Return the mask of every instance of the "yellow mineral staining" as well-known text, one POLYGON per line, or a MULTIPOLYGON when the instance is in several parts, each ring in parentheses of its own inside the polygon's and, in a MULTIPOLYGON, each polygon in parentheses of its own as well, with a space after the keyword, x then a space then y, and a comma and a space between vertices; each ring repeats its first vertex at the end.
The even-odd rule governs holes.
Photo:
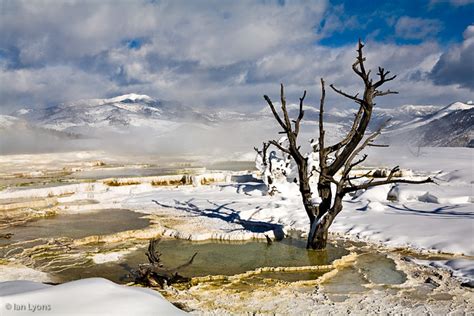
POLYGON ((346 267, 350 266, 354 264, 358 256, 359 255, 351 251, 351 253, 336 260, 332 263, 332 265, 333 269, 323 275, 318 279, 318 283, 322 283, 328 280, 333 277, 341 270, 346 267))
POLYGON ((208 185, 213 183, 217 181, 213 178, 207 178, 203 177, 200 181, 200 184, 203 185, 208 185))
POLYGON ((309 284, 322 283, 335 275, 339 270, 351 265, 354 263, 358 255, 355 253, 351 253, 336 260, 332 264, 328 265, 307 266, 293 267, 263 267, 243 273, 230 276, 222 275, 212 275, 201 277, 195 277, 191 279, 190 284, 195 285, 206 282, 223 281, 227 281, 231 282, 240 281, 263 273, 274 272, 320 272, 329 271, 316 280, 297 281, 298 283, 305 284, 309 284))
POLYGON ((9 203, 0 204, 0 211, 6 211, 23 208, 37 208, 50 207, 58 204, 57 198, 53 197, 47 197, 49 198, 44 198, 40 200, 29 201, 25 201, 9 203))
POLYGON ((164 178, 151 181, 151 184, 154 186, 171 186, 186 185, 191 183, 190 177, 185 175, 183 175, 180 179, 170 178, 164 178))
POLYGON ((113 179, 109 180, 104 180, 104 182, 103 183, 109 186, 124 186, 133 185, 137 185, 141 184, 141 182, 134 180, 122 180, 113 179))
POLYGON ((148 240, 156 237, 162 235, 163 229, 157 225, 151 225, 144 229, 130 230, 120 232, 106 235, 94 235, 74 240, 73 244, 76 246, 85 245, 93 243, 115 243, 130 240, 148 240))

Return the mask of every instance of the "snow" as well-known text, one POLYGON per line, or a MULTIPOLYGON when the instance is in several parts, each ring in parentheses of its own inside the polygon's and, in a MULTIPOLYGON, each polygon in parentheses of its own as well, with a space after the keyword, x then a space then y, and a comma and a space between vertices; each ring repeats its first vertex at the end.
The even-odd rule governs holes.
POLYGON ((3 315, 31 314, 36 315, 186 315, 186 313, 180 310, 170 303, 158 292, 148 289, 122 286, 101 278, 88 278, 53 286, 27 281, 13 281, 0 283, 0 309, 3 315))
MULTIPOLYGON (((403 171, 410 169, 406 174, 409 179, 420 179, 430 175, 437 183, 419 185, 399 184, 393 192, 395 200, 387 201, 387 194, 392 189, 390 185, 375 187, 344 199, 344 208, 330 228, 331 233, 358 240, 362 240, 391 248, 407 247, 424 252, 456 254, 451 261, 432 260, 426 263, 453 270, 455 275, 469 280, 474 279, 472 259, 465 256, 474 256, 473 169, 474 150, 467 148, 424 148, 416 155, 401 147, 387 148, 371 148, 367 150, 369 157, 364 163, 364 170, 376 168, 390 168, 399 164, 403 171)), ((157 179, 170 179, 174 176, 128 178, 137 180, 142 184, 111 187, 100 182, 63 185, 49 188, 23 189, 8 189, 0 192, 0 198, 43 197, 69 194, 58 198, 59 203, 94 198, 98 204, 88 205, 58 205, 60 212, 83 212, 103 209, 125 208, 141 213, 155 215, 156 225, 160 225, 160 219, 173 219, 156 230, 165 236, 195 240, 215 239, 230 240, 241 240, 254 238, 277 237, 283 235, 305 237, 309 229, 309 221, 302 205, 297 186, 291 183, 278 189, 282 193, 272 196, 262 195, 264 188, 262 183, 250 175, 242 176, 235 175, 232 183, 228 173, 200 175, 214 178, 221 183, 199 186, 176 186, 168 187, 152 186, 150 182, 157 179)), ((25 267, 8 268, 11 270, 0 270, 2 281, 22 278, 44 282, 49 278, 25 267)), ((121 259, 123 252, 96 254, 92 259, 97 263, 105 263, 121 259)), ((92 155, 85 155, 85 159, 98 159, 92 155)), ((25 156, 24 164, 31 160, 25 156)))
MULTIPOLYGON (((366 167, 382 166, 389 167, 397 164, 412 169, 413 175, 408 174, 408 179, 421 179, 427 176, 432 176, 437 183, 420 185, 402 184, 397 185, 396 201, 387 201, 387 195, 392 186, 388 185, 375 187, 345 198, 343 211, 339 214, 329 231, 333 233, 378 244, 391 248, 407 247, 422 252, 447 253, 468 256, 474 256, 474 245, 473 241, 474 223, 472 192, 472 172, 473 150, 465 148, 424 148, 417 158, 401 148, 370 149, 366 167)), ((261 196, 261 183, 255 182, 229 184, 198 187, 164 188, 136 194, 122 201, 122 206, 153 214, 159 214, 166 209, 171 209, 177 217, 201 217, 199 224, 191 220, 189 225, 183 224, 177 229, 180 234, 192 240, 199 240, 211 236, 217 239, 236 239, 256 237, 262 237, 263 232, 273 237, 280 230, 288 235, 305 237, 309 228, 309 222, 303 208, 296 185, 289 183, 287 188, 278 187, 281 194, 273 196, 261 196), (149 203, 152 199, 161 203, 161 207, 149 203), (206 224, 213 227, 212 234, 206 230, 206 224), (235 227, 240 227, 241 233, 235 234, 235 227), (269 224, 262 230, 261 223, 269 224), (260 228, 261 234, 254 235, 260 228), (221 233, 215 232, 220 227, 221 233)))
MULTIPOLYGON (((369 157, 366 161, 366 168, 390 168, 396 165, 412 170, 413 175, 408 174, 407 178, 418 179, 430 176, 438 183, 418 185, 400 184, 396 190, 396 201, 387 201, 390 185, 375 187, 345 198, 343 211, 339 214, 331 228, 332 232, 382 244, 391 247, 410 247, 418 250, 470 255, 474 255, 473 239, 461 236, 472 236, 474 230, 473 197, 473 175, 472 162, 474 158, 474 150, 467 148, 422 148, 418 157, 400 147, 388 148, 374 148, 368 150, 369 157)), ((151 181, 180 178, 175 176, 126 178, 120 181, 135 180, 141 184, 111 187, 100 182, 65 185, 45 188, 15 190, 7 189, 0 192, 0 198, 43 197, 70 194, 57 199, 59 203, 92 198, 100 202, 92 205, 77 205, 59 206, 60 212, 81 212, 112 208, 127 208, 147 214, 159 214, 167 211, 190 220, 170 229, 168 234, 186 236, 194 240, 212 237, 219 239, 243 239, 263 236, 261 227, 257 227, 260 222, 288 233, 297 232, 304 237, 309 228, 309 222, 302 206, 297 186, 291 183, 279 189, 282 193, 274 196, 261 195, 264 188, 262 183, 247 179, 230 183, 229 173, 213 173, 197 177, 195 182, 199 183, 204 176, 222 183, 202 186, 159 187, 151 185, 151 181), (155 200, 164 205, 159 206, 151 200, 155 200), (232 228, 237 231, 229 233, 232 228)), ((273 234, 272 229, 266 229, 269 235, 273 234)))
POLYGON ((375 113, 379 113, 386 114, 392 117, 397 119, 401 116, 416 117, 420 117, 432 114, 441 109, 443 107, 432 105, 416 105, 408 104, 404 105, 394 108, 374 108, 375 113))
POLYGON ((460 102, 456 102, 450 105, 449 105, 448 109, 453 111, 462 110, 468 110, 474 107, 474 104, 473 106, 471 101, 471 104, 467 104, 460 102))
POLYGON ((152 98, 146 95, 141 95, 133 93, 129 93, 131 94, 127 94, 123 95, 108 99, 104 99, 104 103, 116 103, 121 102, 127 100, 135 101, 139 100, 143 101, 149 101, 153 100, 152 98))
MULTIPOLYGON (((402 106, 400 112, 404 111, 413 114, 415 114, 415 118, 411 120, 403 122, 395 127, 396 128, 389 131, 385 133, 386 135, 397 134, 404 132, 410 131, 434 121, 442 118, 447 115, 456 111, 463 110, 468 110, 474 107, 473 105, 467 104, 460 102, 455 102, 436 111, 436 107, 424 106, 425 107, 413 106, 402 106)), ((388 114, 389 113, 394 110, 388 110, 388 114)))
MULTIPOLYGON (((442 196, 443 189, 434 184, 427 184, 422 187, 413 185, 400 185, 402 201, 390 202, 385 199, 391 186, 375 187, 353 198, 347 197, 344 202, 344 208, 331 227, 330 231, 350 236, 371 242, 377 242, 390 247, 408 247, 419 250, 469 255, 474 255, 472 239, 459 237, 472 235, 474 225, 471 202, 462 204, 452 203, 449 197, 445 197, 445 203, 439 204, 423 201, 427 188, 438 196, 442 196)), ((295 195, 297 190, 296 185, 288 184, 294 189, 292 194, 269 197, 254 193, 259 191, 258 183, 247 183, 234 186, 230 185, 220 186, 205 186, 196 188, 162 189, 135 195, 122 202, 122 207, 141 208, 148 213, 161 213, 161 209, 150 205, 149 201, 153 199, 174 210, 182 216, 190 216, 197 215, 203 217, 209 216, 222 217, 221 225, 223 231, 219 239, 240 239, 236 237, 226 238, 226 220, 234 224, 245 222, 246 230, 250 230, 262 222, 281 227, 287 233, 292 230, 301 232, 304 237, 310 224, 302 207, 299 196, 295 195)), ((203 234, 205 227, 187 227, 190 239, 197 240, 191 236, 203 234)), ((447 194, 454 193, 447 190, 447 194)), ((204 221, 200 225, 207 225, 204 221)), ((269 235, 273 233, 270 228, 269 235)))
POLYGON ((423 265, 444 269, 452 272, 454 276, 455 276, 464 281, 470 282, 474 282, 474 266, 472 260, 466 259, 439 260, 434 261, 430 260, 414 259, 413 261, 418 264, 423 265))
POLYGON ((405 105, 400 107, 400 111, 409 114, 416 116, 421 116, 425 115, 430 114, 440 109, 439 108, 438 106, 430 105, 405 105))
POLYGON ((43 272, 38 271, 28 267, 20 265, 0 265, 0 282, 18 280, 33 280, 39 282, 50 282, 51 280, 48 274, 43 272))
POLYGON ((103 263, 119 261, 121 259, 127 254, 131 251, 116 251, 118 252, 103 253, 95 254, 92 258, 93 262, 97 264, 103 264, 103 263))

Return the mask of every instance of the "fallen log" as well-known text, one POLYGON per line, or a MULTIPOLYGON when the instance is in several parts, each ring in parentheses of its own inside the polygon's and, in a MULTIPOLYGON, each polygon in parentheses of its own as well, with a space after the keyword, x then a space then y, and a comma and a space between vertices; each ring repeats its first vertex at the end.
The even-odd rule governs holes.
POLYGON ((159 287, 163 288, 166 285, 177 283, 184 283, 189 282, 191 278, 180 275, 178 271, 190 265, 193 261, 197 253, 196 253, 185 263, 173 269, 165 268, 161 262, 161 253, 156 249, 161 239, 152 239, 149 243, 148 249, 146 253, 149 263, 139 265, 138 270, 134 272, 135 278, 135 283, 141 284, 145 286, 154 287, 159 287))

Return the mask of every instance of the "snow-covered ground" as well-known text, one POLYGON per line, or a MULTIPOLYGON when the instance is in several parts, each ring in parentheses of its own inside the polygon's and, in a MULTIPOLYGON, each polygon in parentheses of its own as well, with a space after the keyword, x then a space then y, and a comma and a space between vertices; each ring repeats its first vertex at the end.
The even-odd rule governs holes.
MULTIPOLYGON (((379 148, 369 153, 368 167, 390 167, 397 164, 404 168, 411 168, 414 174, 433 177, 436 183, 419 185, 401 184, 397 186, 398 201, 387 201, 387 195, 391 187, 390 185, 375 187, 345 199, 343 211, 339 215, 330 229, 331 232, 357 239, 377 243, 391 248, 404 247, 419 251, 469 256, 473 265, 474 247, 473 173, 473 149, 424 148, 418 157, 408 152, 403 153, 400 148, 379 148)), ((251 237, 263 231, 305 236, 309 226, 309 222, 303 209, 296 187, 290 192, 271 197, 262 195, 262 185, 257 182, 246 182, 200 187, 167 188, 135 194, 122 202, 125 208, 140 209, 144 212, 159 213, 168 207, 185 215, 207 218, 222 225, 221 233, 212 236, 224 239, 243 239, 251 237), (237 230, 229 228, 229 223, 241 227, 237 230), (151 199, 157 201, 159 205, 150 204, 151 199), (261 223, 272 224, 267 226, 261 223)), ((191 239, 202 239, 209 238, 207 230, 197 226, 195 222, 191 221, 192 225, 185 229, 181 227, 191 239)), ((456 265, 450 265, 454 270, 456 265)))
MULTIPOLYGON (((369 157, 364 168, 390 168, 398 164, 409 177, 432 177, 437 184, 410 185, 404 184, 394 189, 397 201, 388 201, 387 196, 391 186, 379 186, 346 198, 343 210, 330 229, 333 234, 380 245, 389 248, 404 248, 424 252, 447 253, 446 260, 416 259, 416 263, 454 271, 454 275, 465 280, 474 280, 474 246, 473 173, 474 150, 466 148, 423 148, 416 154, 402 148, 374 148, 369 150, 369 157)), ((6 189, 0 192, 0 199, 57 197, 56 211, 60 213, 73 213, 115 208, 123 208, 155 216, 154 220, 161 229, 155 230, 166 236, 195 240, 212 239, 238 239, 264 238, 264 234, 278 238, 285 235, 305 237, 309 226, 296 186, 274 196, 265 196, 263 185, 255 176, 240 174, 231 178, 229 173, 223 172, 218 180, 223 182, 208 185, 156 186, 151 185, 152 178, 143 177, 138 179, 139 184, 119 186, 108 186, 101 182, 66 185, 33 189, 6 189), (74 204, 74 201, 94 200, 94 204, 74 204)), ((21 302, 45 303, 52 293, 76 293, 76 287, 93 287, 92 293, 84 298, 84 302, 94 299, 95 286, 108 288, 111 292, 102 292, 104 296, 127 290, 96 280, 91 283, 75 283, 71 286, 51 287, 30 285, 40 290, 15 294, 21 302), (43 291, 45 300, 40 301, 43 291)), ((3 280, 11 279, 26 267, 10 267, 0 271, 3 280)), ((148 299, 151 294, 143 292, 132 292, 130 297, 136 297, 137 302, 148 299)), ((100 263, 122 258, 117 255, 96 258, 100 263)), ((42 282, 46 276, 28 272, 32 278, 42 282)), ((162 306, 156 295, 150 302, 150 306, 162 306)), ((0 295, 6 295, 5 289, 10 287, 2 282, 0 295)), ((57 311, 62 311, 61 299, 51 302, 58 305, 57 311)), ((5 296, 1 300, 6 301, 14 296, 5 296)))
POLYGON ((54 286, 28 281, 13 281, 0 283, 0 307, 1 315, 16 315, 20 314, 39 315, 141 315, 187 315, 170 303, 157 292, 149 289, 122 286, 101 278, 89 278, 54 286))

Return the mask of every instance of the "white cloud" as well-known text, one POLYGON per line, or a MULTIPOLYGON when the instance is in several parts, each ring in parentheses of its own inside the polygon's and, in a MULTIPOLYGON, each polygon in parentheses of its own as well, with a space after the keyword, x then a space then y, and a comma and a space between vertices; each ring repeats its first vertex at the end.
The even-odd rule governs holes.
POLYGON ((473 25, 469 25, 463 33, 463 36, 465 40, 469 39, 474 37, 474 23, 473 25))
POLYGON ((474 25, 469 25, 463 33, 464 40, 461 44, 448 47, 445 53, 441 55, 438 61, 431 71, 430 76, 436 84, 443 85, 453 84, 474 91, 474 25))
POLYGON ((442 27, 442 23, 440 21, 433 19, 414 18, 412 17, 404 16, 400 17, 395 25, 395 32, 398 37, 406 39, 424 39, 428 37, 432 37, 439 33, 442 27))
MULTIPOLYGON (((318 45, 318 40, 345 28, 354 27, 358 22, 354 19, 346 21, 333 15, 343 13, 343 8, 329 8, 327 1, 292 1, 281 5, 276 1, 155 1, 6 1, 0 2, 0 54, 7 53, 7 59, 0 59, 0 92, 3 102, 0 111, 7 112, 7 107, 42 104, 93 97, 105 97, 120 93, 144 93, 159 98, 177 100, 190 105, 242 107, 263 106, 262 94, 278 93, 278 83, 286 83, 288 99, 296 100, 306 88, 309 102, 316 103, 319 97, 319 77, 325 77, 326 81, 352 91, 361 87, 351 68, 355 55, 355 44, 336 48, 318 45), (141 45, 133 49, 128 49, 126 42, 137 38, 141 45), (320 24, 324 18, 327 24, 321 29, 320 24)), ((388 98, 379 104, 395 105, 399 102, 424 103, 427 96, 418 92, 433 87, 427 76, 440 55, 440 47, 431 41, 415 45, 400 45, 369 42, 366 48, 368 63, 371 67, 384 66, 400 76, 392 88, 403 87, 402 95, 388 98)), ((399 31, 409 37, 436 31, 436 22, 405 17, 399 25, 399 31)), ((444 96, 438 96, 437 103, 447 103, 464 96, 466 88, 450 87, 444 96)), ((330 106, 345 105, 345 100, 329 94, 330 106)), ((470 36, 473 30, 467 29, 464 36, 470 36)))
POLYGON ((8 105, 8 100, 13 100, 11 105, 31 105, 44 104, 50 102, 62 102, 68 100, 75 100, 83 98, 92 98, 98 95, 110 93, 117 90, 115 86, 100 75, 90 74, 73 67, 65 66, 48 66, 50 67, 26 69, 0 69, 0 94, 2 97, 2 106, 8 105))

